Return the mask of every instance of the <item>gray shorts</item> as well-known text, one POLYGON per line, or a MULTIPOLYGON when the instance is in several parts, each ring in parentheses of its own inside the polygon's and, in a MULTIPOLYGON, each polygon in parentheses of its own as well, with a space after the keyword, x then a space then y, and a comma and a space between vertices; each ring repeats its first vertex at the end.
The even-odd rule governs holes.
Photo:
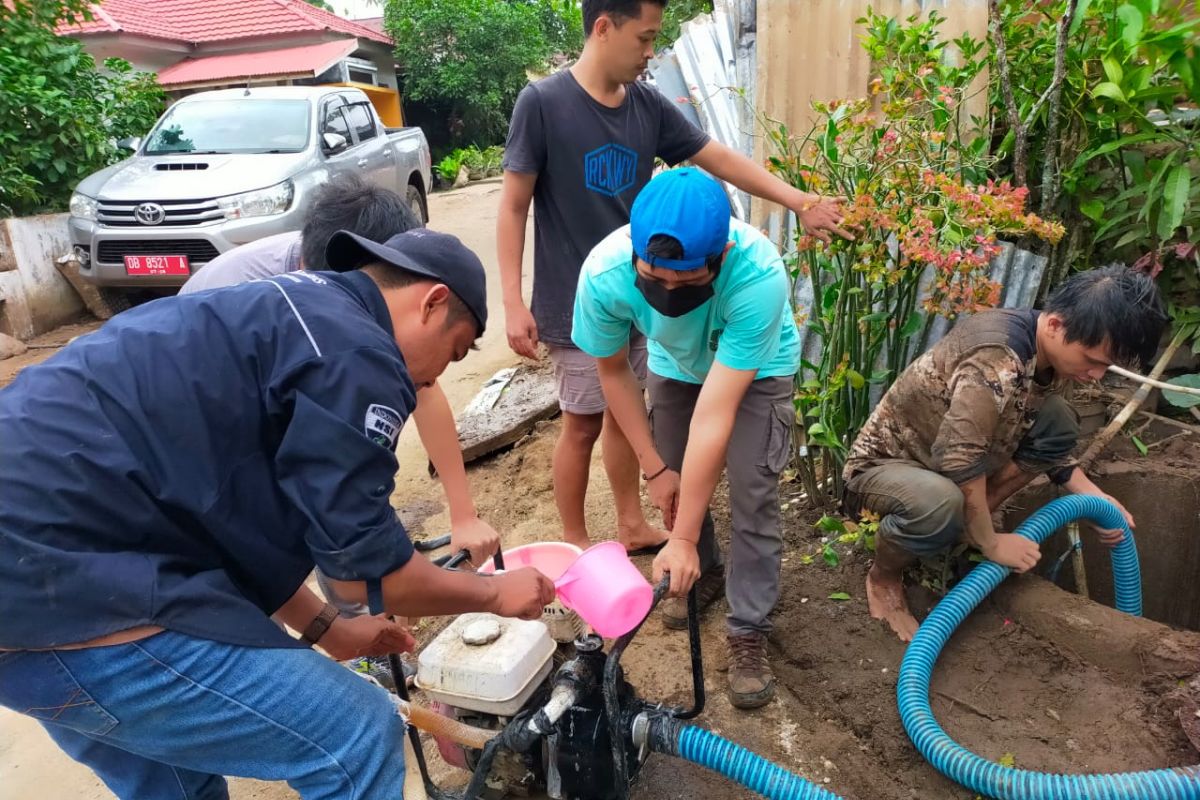
MULTIPOLYGON (((560 408, 563 412, 580 415, 591 415, 603 413, 606 407, 595 358, 572 346, 547 344, 554 369, 560 408)), ((629 357, 630 365, 639 382, 644 388, 647 374, 647 342, 645 336, 634 330, 630 336, 629 357)))

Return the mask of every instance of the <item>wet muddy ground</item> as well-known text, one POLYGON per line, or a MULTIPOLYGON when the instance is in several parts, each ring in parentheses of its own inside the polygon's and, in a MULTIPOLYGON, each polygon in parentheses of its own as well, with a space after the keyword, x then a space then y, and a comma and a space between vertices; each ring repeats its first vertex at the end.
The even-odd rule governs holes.
MULTIPOLYGON (((820 557, 823 533, 812 527, 819 514, 797 499, 801 487, 790 482, 783 491, 786 544, 782 594, 770 643, 780 694, 770 706, 750 713, 733 709, 724 696, 722 611, 710 610, 703 623, 709 706, 698 722, 853 800, 904 798, 972 798, 971 793, 941 777, 916 753, 900 723, 894 688, 904 646, 881 624, 868 616, 863 587, 870 554, 854 544, 833 544, 840 556, 834 568, 820 557), (829 599, 844 592, 850 600, 829 599)), ((1101 665, 1055 641, 1044 624, 1032 630, 987 599, 950 641, 932 682, 933 708, 944 728, 964 746, 991 760, 1005 759, 1022 768, 1056 772, 1134 771, 1196 763, 1200 758, 1184 736, 1166 695, 1178 687, 1179 678, 1147 668, 1133 670, 1101 665)), ((537 432, 516 448, 472 469, 481 512, 511 535, 511 545, 552 537, 556 520, 550 494, 550 455, 558 423, 541 423, 537 432)), ((644 696, 681 704, 689 698, 687 634, 666 630, 657 619, 650 619, 625 657, 630 679, 644 696)), ((635 797, 753 797, 701 768, 655 755, 641 775, 635 797)), ((1120 443, 1098 466, 1102 472, 1136 457, 1139 474, 1180 470, 1182 441, 1146 458, 1120 443)), ((595 533, 611 536, 613 522, 602 480, 588 501, 595 533)), ((918 585, 910 588, 910 601, 921 618, 938 598, 937 592, 918 585)), ((937 588, 942 564, 932 562, 918 575, 937 588)), ((728 507, 719 500, 715 507, 719 530, 728 530, 728 507)), ((1044 566, 1059 552, 1048 544, 1044 566)), ((648 572, 651 558, 636 560, 648 572)), ((1048 600, 1068 597, 1054 590, 1048 600)), ((1016 502, 1039 503, 1036 496, 1016 502)))

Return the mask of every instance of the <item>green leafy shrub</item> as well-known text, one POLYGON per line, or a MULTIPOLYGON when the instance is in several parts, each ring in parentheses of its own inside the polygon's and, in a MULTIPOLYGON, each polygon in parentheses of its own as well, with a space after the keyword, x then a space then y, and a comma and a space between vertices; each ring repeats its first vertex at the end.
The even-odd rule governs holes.
POLYGON ((385 8, 385 28, 396 43, 396 56, 403 68, 405 98, 432 106, 448 120, 451 137, 456 142, 496 142, 503 138, 515 99, 528 80, 528 71, 542 69, 552 52, 543 27, 542 12, 535 3, 500 0, 389 0, 385 8))
POLYGON ((54 29, 60 20, 79 17, 86 7, 81 2, 18 1, 0 4, 0 217, 63 210, 77 182, 124 156, 115 144, 120 138, 145 134, 163 109, 165 96, 152 75, 134 72, 128 61, 107 59, 101 71, 77 41, 57 36, 54 29))
POLYGON ((983 45, 965 36, 955 44, 960 56, 952 62, 935 33, 942 19, 934 13, 924 20, 913 17, 904 25, 873 14, 861 21, 866 25, 865 43, 879 74, 872 84, 873 100, 813 104, 818 118, 811 129, 798 138, 778 123, 768 124, 769 167, 784 180, 807 191, 846 196, 846 223, 860 228, 856 240, 825 244, 806 234, 797 238, 794 277, 811 287, 812 305, 798 321, 818 346, 808 348, 796 380, 795 406, 804 436, 797 441, 797 468, 810 497, 819 503, 841 496, 841 468, 849 447, 869 415, 872 398, 924 349, 933 320, 996 305, 1000 288, 988 278, 989 261, 998 251, 998 237, 1033 236, 1055 242, 1064 231, 1025 211, 1027 190, 992 181, 982 125, 961 118, 965 100, 984 65, 983 45))
POLYGON ((1027 171, 1030 190, 1043 216, 1053 215, 1063 220, 1071 234, 1056 253, 1050 284, 1063 277, 1069 270, 1119 260, 1157 272, 1176 245, 1200 242, 1200 182, 1197 178, 1196 146, 1200 132, 1195 107, 1200 101, 1200 19, 1182 4, 1149 0, 1061 0, 1041 5, 1035 13, 1022 0, 1000 0, 999 31, 1007 41, 1006 56, 1018 121, 1027 129, 1027 170, 1018 168, 1014 127, 1007 109, 997 67, 993 64, 991 86, 1000 174, 1027 171), (1062 106, 1054 138, 1050 138, 1050 104, 1038 102, 1051 86, 1059 25, 1070 2, 1074 15, 1065 37, 1062 106))
POLYGON ((455 150, 440 160, 434 168, 439 178, 446 184, 452 184, 457 178, 463 163, 464 156, 466 151, 460 148, 455 150))

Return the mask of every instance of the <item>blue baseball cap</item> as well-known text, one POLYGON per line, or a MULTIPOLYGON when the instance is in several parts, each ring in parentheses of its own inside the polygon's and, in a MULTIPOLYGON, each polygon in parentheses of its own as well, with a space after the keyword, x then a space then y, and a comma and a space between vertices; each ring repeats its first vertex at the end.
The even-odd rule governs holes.
POLYGON ((485 331, 487 319, 486 286, 485 270, 478 256, 453 235, 433 231, 427 228, 415 228, 379 243, 345 230, 335 233, 326 249, 326 258, 331 270, 339 272, 351 271, 372 262, 382 262, 445 284, 465 304, 477 321, 479 336, 485 331))
POLYGON ((651 180, 639 193, 631 209, 630 235, 636 255, 652 266, 680 271, 696 270, 704 266, 708 257, 721 253, 728 243, 731 209, 728 198, 719 182, 696 168, 680 168, 662 172, 651 180), (683 246, 683 257, 679 259, 652 257, 648 252, 649 241, 656 235, 671 236, 683 246))

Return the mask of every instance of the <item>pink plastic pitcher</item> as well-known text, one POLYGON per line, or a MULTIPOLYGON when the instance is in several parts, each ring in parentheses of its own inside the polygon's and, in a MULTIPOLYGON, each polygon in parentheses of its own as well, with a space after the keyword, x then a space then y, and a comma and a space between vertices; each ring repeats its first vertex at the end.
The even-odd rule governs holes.
POLYGON ((623 545, 618 542, 609 541, 595 545, 586 550, 554 583, 560 601, 578 614, 600 635, 607 638, 618 637, 630 631, 644 619, 653 604, 653 589, 629 558, 623 545))

